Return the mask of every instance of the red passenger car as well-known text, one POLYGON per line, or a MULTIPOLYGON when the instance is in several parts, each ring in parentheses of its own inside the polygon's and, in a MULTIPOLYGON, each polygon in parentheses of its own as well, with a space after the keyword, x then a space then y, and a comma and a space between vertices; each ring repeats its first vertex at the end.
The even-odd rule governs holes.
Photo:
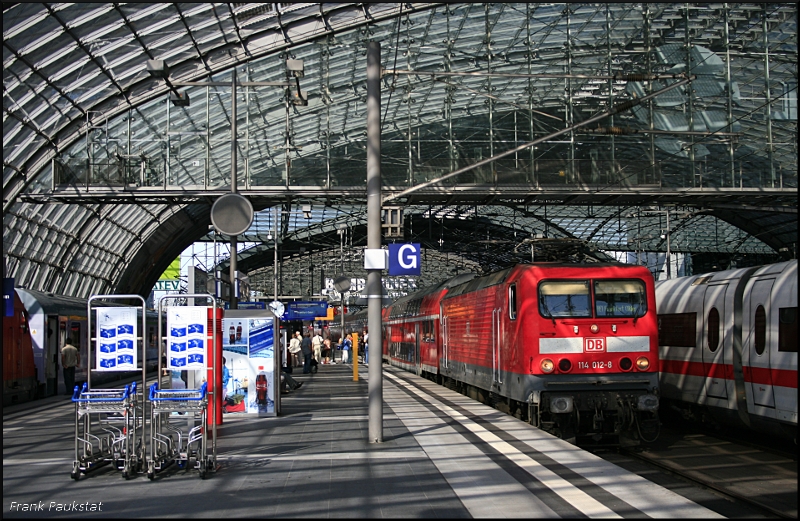
POLYGON ((446 295, 449 289, 472 279, 475 274, 463 274, 448 280, 440 284, 400 298, 384 310, 383 316, 385 327, 383 335, 384 344, 383 351, 384 359, 393 365, 418 374, 435 375, 439 374, 440 346, 440 306, 442 298, 446 295))
POLYGON ((27 313, 17 293, 13 291, 13 315, 3 317, 3 406, 32 400, 37 395, 38 387, 31 338, 27 313))
POLYGON ((567 440, 632 444, 658 436, 658 365, 656 309, 652 275, 645 267, 620 264, 556 264, 548 263, 517 266, 463 283, 451 281, 431 290, 407 296, 391 306, 384 336, 389 363, 435 378, 439 382, 489 402, 567 440))

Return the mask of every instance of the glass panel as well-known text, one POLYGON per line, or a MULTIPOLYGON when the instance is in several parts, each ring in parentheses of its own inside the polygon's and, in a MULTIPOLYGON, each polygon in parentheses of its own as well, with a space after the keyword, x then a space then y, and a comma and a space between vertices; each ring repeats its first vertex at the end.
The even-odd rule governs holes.
POLYGON ((539 307, 541 315, 545 317, 591 317, 588 281, 550 281, 539 284, 539 307))
POLYGON ((645 285, 642 281, 634 280, 604 280, 595 282, 595 308, 597 317, 642 317, 647 310, 647 299, 645 291, 645 285))
POLYGON ((695 347, 696 343, 696 325, 697 313, 680 313, 678 314, 662 314, 658 315, 658 324, 659 346, 682 347, 695 347))
POLYGON ((762 355, 764 353, 766 345, 766 317, 765 308, 760 304, 755 311, 754 324, 754 338, 755 350, 758 355, 762 355))
POLYGON ((515 283, 509 286, 509 318, 512 320, 516 320, 517 310, 516 287, 515 283))
POLYGON ((709 313, 707 324, 707 338, 709 350, 712 352, 716 351, 719 345, 720 333, 720 316, 718 311, 716 308, 712 308, 709 313))
POLYGON ((797 307, 789 307, 787 308, 780 308, 779 313, 779 341, 778 352, 797 352, 797 307))

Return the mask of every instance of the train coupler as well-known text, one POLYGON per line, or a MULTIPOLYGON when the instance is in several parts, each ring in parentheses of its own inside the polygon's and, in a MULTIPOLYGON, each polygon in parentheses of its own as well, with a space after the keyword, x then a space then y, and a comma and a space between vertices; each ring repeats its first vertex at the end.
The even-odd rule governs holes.
POLYGON ((598 407, 596 407, 592 422, 594 432, 603 432, 603 427, 605 420, 602 410, 598 407))

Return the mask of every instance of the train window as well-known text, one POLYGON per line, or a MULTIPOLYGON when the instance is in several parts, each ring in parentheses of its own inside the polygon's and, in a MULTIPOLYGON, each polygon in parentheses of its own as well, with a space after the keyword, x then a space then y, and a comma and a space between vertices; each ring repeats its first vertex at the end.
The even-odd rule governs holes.
POLYGON ((754 344, 755 350, 758 355, 762 355, 764 353, 766 346, 766 337, 767 321, 765 309, 763 305, 759 305, 755 311, 754 322, 754 344))
POLYGON ((720 335, 720 316, 717 308, 713 307, 709 312, 707 323, 707 339, 708 347, 711 352, 715 352, 719 345, 720 335))
POLYGON ((516 284, 510 284, 508 291, 508 297, 509 317, 512 321, 516 319, 517 311, 516 286, 516 284))
POLYGON ((640 317, 645 315, 647 308, 647 301, 645 285, 641 280, 599 280, 594 282, 595 302, 595 312, 597 317, 640 317))
POLYGON ((779 308, 779 339, 778 350, 781 352, 797 352, 797 307, 779 308))
POLYGON ((591 317, 589 289, 589 282, 581 280, 571 280, 569 281, 546 281, 539 284, 539 309, 542 316, 550 318, 561 317, 591 317))
POLYGON ((682 347, 696 347, 696 327, 697 313, 679 313, 677 314, 658 314, 658 330, 659 346, 682 347))

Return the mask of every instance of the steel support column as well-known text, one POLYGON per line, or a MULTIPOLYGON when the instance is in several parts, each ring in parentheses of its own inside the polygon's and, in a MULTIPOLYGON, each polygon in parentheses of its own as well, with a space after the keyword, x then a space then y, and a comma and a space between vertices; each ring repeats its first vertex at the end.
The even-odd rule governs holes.
MULTIPOLYGON (((380 168, 381 134, 380 108, 381 103, 380 92, 381 63, 380 56, 380 44, 376 42, 369 42, 367 50, 367 228, 367 249, 381 249, 381 172, 380 168)), ((381 322, 382 286, 382 277, 381 270, 368 270, 366 291, 368 298, 368 333, 370 337, 368 345, 370 357, 373 361, 369 368, 368 394, 369 398, 369 429, 368 434, 370 443, 382 443, 383 412, 382 407, 382 327, 381 322)))

